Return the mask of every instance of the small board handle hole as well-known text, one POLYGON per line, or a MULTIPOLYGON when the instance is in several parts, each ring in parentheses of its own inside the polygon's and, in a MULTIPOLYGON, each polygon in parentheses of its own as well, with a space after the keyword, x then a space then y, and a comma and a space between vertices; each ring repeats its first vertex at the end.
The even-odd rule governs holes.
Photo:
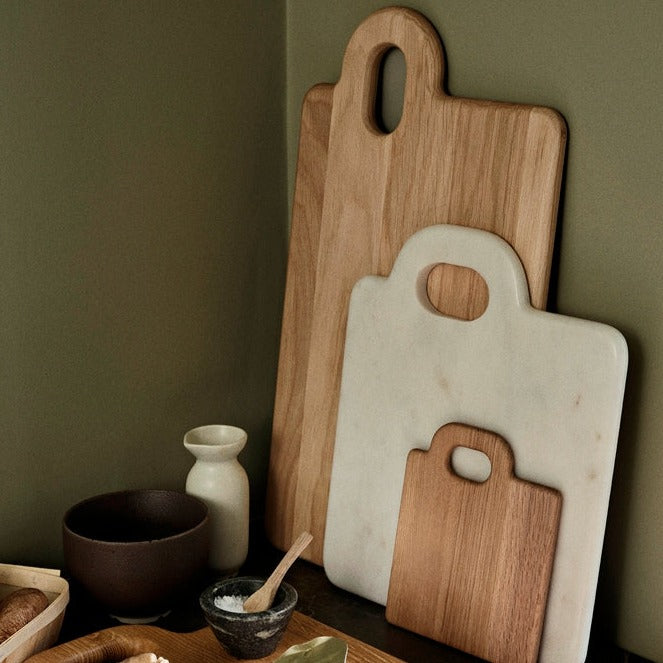
POLYGON ((462 446, 456 446, 451 453, 451 467, 454 473, 460 477, 474 482, 481 483, 485 482, 490 477, 492 470, 492 465, 489 457, 481 451, 462 446))

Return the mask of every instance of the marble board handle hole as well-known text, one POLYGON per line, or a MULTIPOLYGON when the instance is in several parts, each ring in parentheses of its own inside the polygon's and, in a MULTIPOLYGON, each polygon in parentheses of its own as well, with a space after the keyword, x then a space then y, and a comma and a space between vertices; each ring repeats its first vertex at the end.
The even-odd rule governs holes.
POLYGON ((426 293, 429 301, 435 310, 443 315, 457 319, 470 321, 481 317, 487 308, 489 299, 489 290, 486 281, 476 270, 468 267, 447 263, 436 263, 428 273, 426 284, 426 293))

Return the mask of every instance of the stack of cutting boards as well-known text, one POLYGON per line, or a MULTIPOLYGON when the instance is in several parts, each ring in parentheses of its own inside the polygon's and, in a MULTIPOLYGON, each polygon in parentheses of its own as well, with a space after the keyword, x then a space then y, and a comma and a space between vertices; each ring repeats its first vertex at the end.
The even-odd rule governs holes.
POLYGON ((412 9, 388 8, 369 16, 349 39, 338 84, 311 88, 303 103, 266 508, 267 533, 273 543, 285 551, 300 531, 309 529, 316 537, 307 554, 338 586, 385 605, 388 620, 492 661, 582 661, 587 648, 625 381, 627 354, 623 336, 608 326, 544 312, 552 259, 566 133, 563 118, 548 108, 451 97, 443 92, 444 60, 440 38, 427 20, 412 9), (407 67, 402 116, 394 132, 381 132, 375 119, 377 76, 386 51, 401 48, 407 67))

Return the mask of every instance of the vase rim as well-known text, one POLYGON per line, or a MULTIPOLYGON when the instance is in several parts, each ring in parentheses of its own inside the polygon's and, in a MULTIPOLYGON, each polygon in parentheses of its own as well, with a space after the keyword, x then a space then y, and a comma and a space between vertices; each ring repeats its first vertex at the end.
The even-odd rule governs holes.
POLYGON ((244 446, 247 440, 247 432, 241 428, 236 426, 223 424, 210 424, 196 427, 188 431, 184 436, 183 442, 186 447, 228 447, 236 445, 244 446))

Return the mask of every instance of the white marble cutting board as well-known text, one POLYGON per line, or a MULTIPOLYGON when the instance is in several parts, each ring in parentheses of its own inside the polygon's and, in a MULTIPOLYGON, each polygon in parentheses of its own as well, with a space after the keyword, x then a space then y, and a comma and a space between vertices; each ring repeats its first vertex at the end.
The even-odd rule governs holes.
POLYGON ((367 276, 356 282, 350 302, 323 558, 326 574, 335 585, 384 605, 387 597, 407 454, 412 449, 428 449, 435 431, 447 422, 459 422, 494 431, 508 440, 514 451, 516 476, 560 490, 564 499, 540 655, 541 663, 584 661, 588 642, 612 478, 628 359, 625 339, 616 329, 603 324, 545 312, 531 308, 523 268, 512 248, 498 236, 485 231, 447 224, 428 227, 413 235, 401 251, 389 277, 367 276), (480 273, 489 287, 489 304, 482 316, 472 322, 448 318, 432 308, 425 293, 427 275, 433 265, 443 262, 469 267, 480 273))

